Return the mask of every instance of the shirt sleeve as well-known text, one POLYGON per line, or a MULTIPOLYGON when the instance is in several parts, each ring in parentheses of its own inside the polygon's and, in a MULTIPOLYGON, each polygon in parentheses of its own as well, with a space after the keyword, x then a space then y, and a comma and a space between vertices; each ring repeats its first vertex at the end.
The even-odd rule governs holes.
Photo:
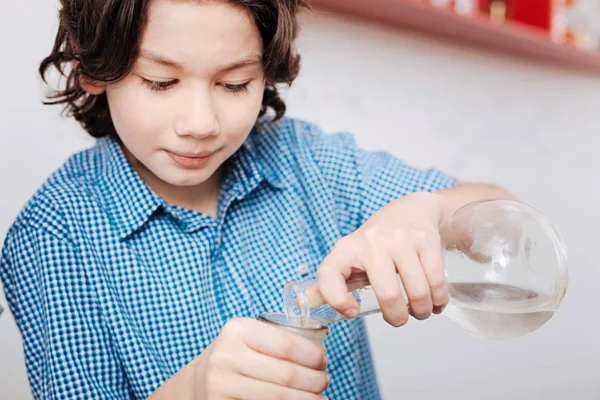
POLYGON ((344 233, 349 233, 362 225, 378 210, 392 201, 408 194, 421 191, 434 192, 451 187, 457 183, 457 179, 434 168, 415 168, 394 155, 384 151, 368 151, 357 146, 353 136, 347 133, 325 134, 315 125, 308 125, 307 141, 315 160, 326 180, 338 205, 341 225, 346 228, 344 233))
POLYGON ((103 325, 102 313, 87 279, 84 266, 73 245, 68 239, 62 238, 39 227, 22 226, 9 231, 0 259, 0 272, 7 300, 22 336, 27 371, 34 399, 131 399, 125 376, 110 338, 103 325))

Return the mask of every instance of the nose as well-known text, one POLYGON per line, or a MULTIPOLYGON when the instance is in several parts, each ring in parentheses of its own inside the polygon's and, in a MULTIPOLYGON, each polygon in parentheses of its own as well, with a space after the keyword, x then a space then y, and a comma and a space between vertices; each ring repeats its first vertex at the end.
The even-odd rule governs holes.
POLYGON ((178 105, 177 115, 175 123, 175 131, 178 136, 192 136, 199 139, 217 135, 220 129, 218 117, 213 99, 209 89, 197 87, 190 87, 186 94, 182 98, 178 105))

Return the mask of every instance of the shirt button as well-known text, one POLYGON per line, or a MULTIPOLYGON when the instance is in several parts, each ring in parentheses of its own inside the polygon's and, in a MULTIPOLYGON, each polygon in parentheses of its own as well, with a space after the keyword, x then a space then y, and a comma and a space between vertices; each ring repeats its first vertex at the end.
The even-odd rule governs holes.
POLYGON ((303 275, 308 274, 309 270, 309 266, 305 263, 302 263, 298 265, 298 272, 303 275))

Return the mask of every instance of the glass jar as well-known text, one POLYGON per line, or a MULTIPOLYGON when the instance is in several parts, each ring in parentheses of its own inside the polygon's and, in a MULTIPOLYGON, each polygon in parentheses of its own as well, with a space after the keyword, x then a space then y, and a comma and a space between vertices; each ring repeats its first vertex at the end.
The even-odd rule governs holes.
POLYGON ((268 323, 292 333, 306 338, 317 346, 325 349, 325 340, 331 331, 327 325, 316 319, 310 319, 301 326, 294 324, 293 320, 288 320, 285 314, 281 313, 272 312, 261 314, 257 319, 262 322, 268 323))

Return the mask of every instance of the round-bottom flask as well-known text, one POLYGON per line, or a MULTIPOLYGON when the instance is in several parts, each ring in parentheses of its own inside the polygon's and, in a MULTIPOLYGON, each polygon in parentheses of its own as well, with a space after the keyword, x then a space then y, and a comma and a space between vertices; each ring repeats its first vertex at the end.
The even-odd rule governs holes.
MULTIPOLYGON (((443 314, 473 335, 484 338, 499 339, 522 336, 537 329, 548 321, 556 311, 565 295, 568 283, 568 275, 566 247, 560 235, 543 214, 525 204, 508 200, 489 200, 469 204, 456 211, 453 216, 440 225, 443 261, 448 284, 450 301, 443 314)), ((324 324, 347 319, 324 302, 316 281, 289 282, 284 289, 283 300, 285 314, 288 320, 299 326, 310 320, 316 320, 324 324)), ((346 285, 360 306, 360 317, 381 311, 367 277, 364 275, 350 278, 346 285)))

